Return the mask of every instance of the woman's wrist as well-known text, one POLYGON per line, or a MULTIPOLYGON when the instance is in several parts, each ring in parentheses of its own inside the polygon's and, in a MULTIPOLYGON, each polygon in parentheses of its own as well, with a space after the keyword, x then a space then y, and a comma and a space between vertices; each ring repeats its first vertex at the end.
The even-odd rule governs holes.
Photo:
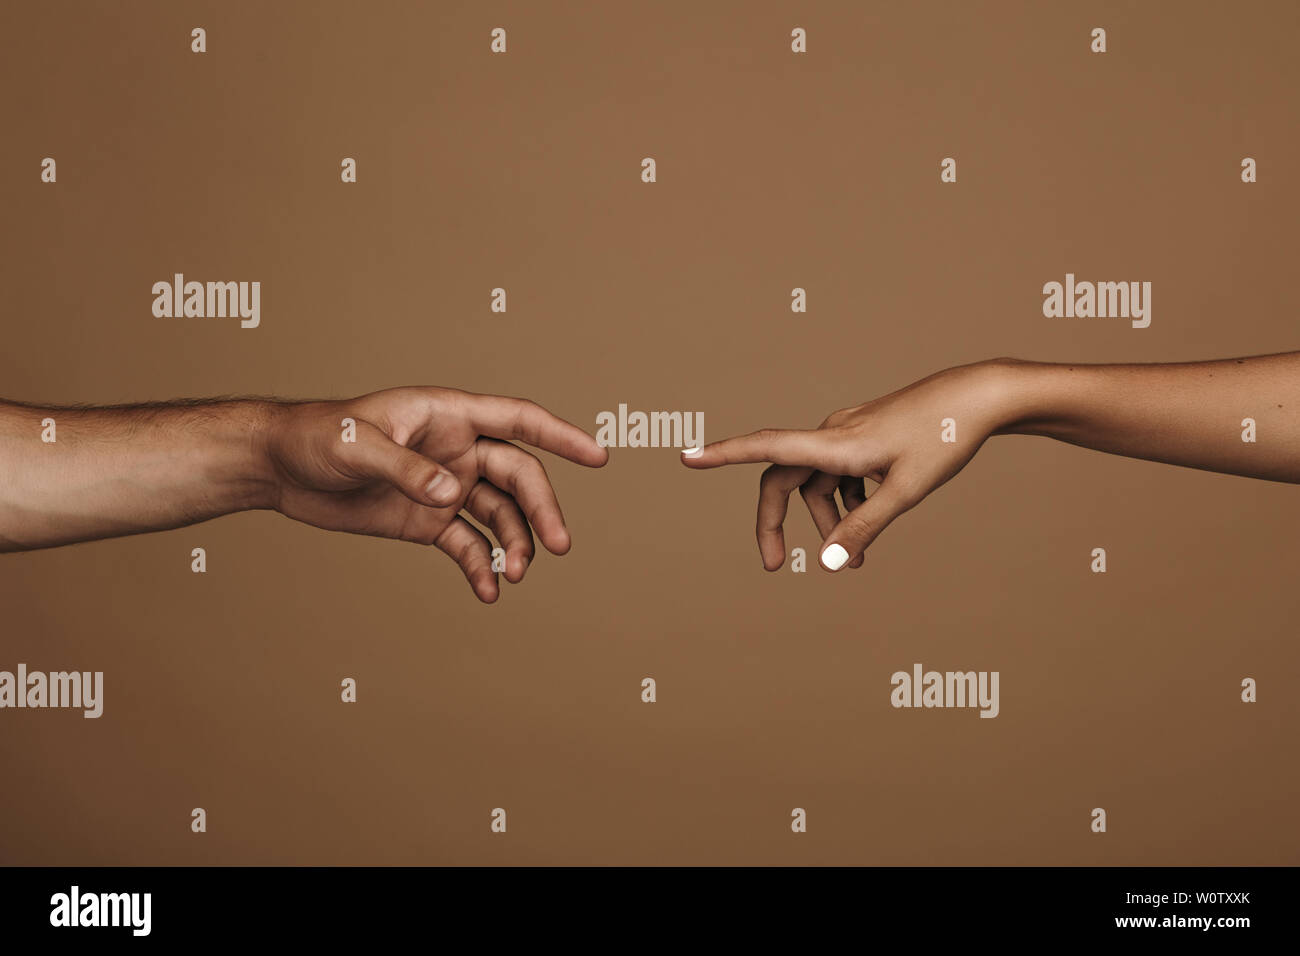
POLYGON ((1023 413, 1026 400, 1023 370, 1019 366, 1026 364, 1010 358, 993 358, 950 370, 949 374, 961 375, 961 387, 969 414, 973 414, 981 424, 981 430, 988 435, 1007 433, 1023 413))
POLYGON ((1050 364, 1003 357, 980 363, 988 382, 987 386, 994 424, 990 434, 1023 434, 1036 433, 1046 422, 1051 413, 1052 398, 1059 368, 1050 364))

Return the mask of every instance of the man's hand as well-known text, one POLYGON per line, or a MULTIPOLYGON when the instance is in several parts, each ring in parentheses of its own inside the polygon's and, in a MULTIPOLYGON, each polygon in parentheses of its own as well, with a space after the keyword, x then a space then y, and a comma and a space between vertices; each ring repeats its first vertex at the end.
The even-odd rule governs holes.
POLYGON ((544 466, 537 457, 510 442, 518 440, 586 466, 601 467, 609 457, 591 435, 529 401, 437 388, 396 388, 345 401, 280 406, 267 429, 265 449, 276 476, 274 508, 292 518, 326 529, 390 537, 438 547, 458 563, 480 601, 491 603, 500 593, 488 539, 459 513, 464 511, 492 531, 505 552, 505 576, 512 584, 521 581, 534 554, 533 529, 550 552, 563 555, 571 547, 568 531, 544 466), (352 419, 354 441, 344 441, 346 419, 352 419))
POLYGON ((500 593, 488 539, 461 515, 462 510, 491 530, 505 551, 505 576, 511 583, 521 581, 534 554, 533 529, 550 552, 563 555, 571 544, 556 497, 540 460, 511 442, 516 439, 592 468, 604 465, 608 456, 591 435, 530 402, 444 388, 395 388, 350 400, 294 403, 253 400, 182 402, 96 408, 43 407, 0 402, 0 551, 18 551, 186 526, 237 511, 269 508, 324 529, 383 536, 437 546, 457 561, 480 601, 493 602, 500 593))

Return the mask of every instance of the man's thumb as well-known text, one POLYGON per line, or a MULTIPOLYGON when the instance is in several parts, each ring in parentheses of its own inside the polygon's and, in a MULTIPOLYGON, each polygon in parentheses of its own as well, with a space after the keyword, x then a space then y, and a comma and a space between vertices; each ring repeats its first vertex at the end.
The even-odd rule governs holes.
POLYGON ((359 423, 354 463, 367 476, 386 480, 414 502, 427 506, 444 507, 457 500, 461 492, 460 482, 451 472, 437 462, 393 441, 381 430, 373 426, 364 427, 359 423))

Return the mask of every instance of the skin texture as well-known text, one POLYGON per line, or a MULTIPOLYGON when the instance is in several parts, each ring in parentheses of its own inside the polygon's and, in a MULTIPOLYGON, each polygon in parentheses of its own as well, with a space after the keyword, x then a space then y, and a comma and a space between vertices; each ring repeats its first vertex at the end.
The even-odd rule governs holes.
POLYGON ((535 553, 534 534, 551 553, 565 554, 572 543, 553 489, 541 460, 512 442, 520 441, 585 466, 601 467, 609 457, 591 435, 531 402, 448 389, 411 387, 381 391, 350 400, 291 403, 262 400, 191 402, 100 408, 44 408, 0 402, 0 551, 16 551, 178 527, 237 511, 267 508, 320 528, 399 539, 437 547, 457 561, 477 598, 489 604, 499 596, 499 577, 491 569, 491 542, 464 515, 489 528, 505 550, 505 578, 514 584, 522 580, 535 553), (42 420, 55 419, 57 441, 41 442, 42 420), (343 419, 354 420, 356 442, 344 442, 343 419))
POLYGON ((867 546, 892 522, 958 473, 992 436, 1006 434, 1040 435, 1113 454, 1283 482, 1300 482, 1300 356, 1300 352, 1207 362, 1133 365, 1064 365, 997 359, 945 370, 876 400, 834 412, 815 430, 768 429, 708 444, 698 455, 681 459, 689 469, 706 469, 742 463, 768 463, 760 484, 756 533, 764 567, 774 572, 783 565, 786 550, 782 527, 791 493, 798 489, 823 539, 823 568, 827 548, 838 543, 849 555, 845 567, 861 567, 867 546), (956 442, 941 442, 941 421, 950 418, 956 421, 956 442), (1256 420, 1257 441, 1242 441, 1243 418, 1256 420), (864 478, 877 485, 868 497, 864 478))

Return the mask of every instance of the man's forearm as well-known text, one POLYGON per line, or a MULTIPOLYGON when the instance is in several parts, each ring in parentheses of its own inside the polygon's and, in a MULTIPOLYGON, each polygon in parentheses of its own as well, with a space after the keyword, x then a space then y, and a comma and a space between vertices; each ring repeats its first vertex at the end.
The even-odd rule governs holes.
POLYGON ((1278 481, 1300 482, 1300 353, 1179 364, 1117 365, 1048 364, 1000 360, 993 363, 1002 376, 1005 413, 997 434, 1036 434, 1114 454, 1278 481))
POLYGON ((0 402, 0 551, 28 550, 84 540, 181 527, 234 511, 272 506, 274 481, 262 445, 267 424, 275 415, 274 403, 241 400, 206 403, 186 403, 98 408, 46 408, 0 402))

